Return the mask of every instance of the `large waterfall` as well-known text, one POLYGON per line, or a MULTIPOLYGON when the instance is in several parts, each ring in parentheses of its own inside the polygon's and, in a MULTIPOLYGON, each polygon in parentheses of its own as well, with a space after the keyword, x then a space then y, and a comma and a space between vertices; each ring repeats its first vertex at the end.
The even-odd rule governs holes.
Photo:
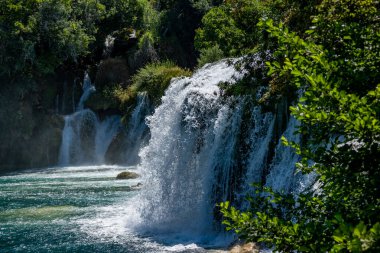
MULTIPOLYGON (((299 142, 301 137, 293 134, 297 128, 298 122, 287 114, 289 104, 283 101, 271 110, 263 110, 251 96, 227 96, 219 85, 233 85, 245 75, 237 71, 233 65, 234 60, 226 60, 207 65, 196 72, 193 76, 173 79, 160 104, 151 116, 153 109, 147 94, 139 93, 136 105, 129 118, 123 134, 118 134, 122 128, 119 116, 110 116, 100 121, 96 114, 88 109, 84 109, 84 102, 94 89, 86 75, 84 82, 84 91, 76 112, 65 117, 65 124, 60 154, 60 165, 85 164, 102 164, 112 140, 123 136, 122 144, 126 147, 123 154, 125 163, 132 164, 138 162, 137 155, 138 151, 141 160, 137 169, 141 173, 144 187, 128 206, 128 226, 140 233, 167 238, 174 242, 192 242, 210 246, 217 244, 218 238, 222 238, 224 244, 227 240, 221 232, 220 217, 216 204, 228 200, 241 207, 245 206, 244 196, 251 191, 250 183, 261 182, 277 190, 283 190, 287 192, 299 192, 305 185, 306 179, 300 175, 295 175, 295 164, 299 158, 291 148, 283 146, 280 141, 282 134, 292 141, 299 142)), ((263 92, 263 88, 257 88, 258 97, 263 92)))
POLYGON ((139 168, 145 178, 144 187, 138 197, 138 213, 141 220, 136 229, 154 235, 170 234, 172 238, 193 241, 203 244, 209 244, 218 232, 216 203, 227 200, 242 203, 241 198, 249 191, 251 182, 265 182, 276 189, 283 189, 288 192, 295 191, 299 186, 299 178, 294 177, 295 163, 298 159, 291 149, 281 145, 279 138, 283 133, 292 141, 299 141, 300 136, 292 136, 298 124, 294 118, 288 120, 276 113, 265 112, 248 97, 227 97, 217 84, 229 82, 231 86, 242 77, 226 60, 215 64, 207 65, 195 73, 192 77, 174 79, 162 99, 162 103, 148 119, 151 136, 149 144, 140 151, 141 161, 139 168), (277 126, 284 123, 278 121, 285 121, 285 133, 277 126))
POLYGON ((118 132, 120 131, 121 125, 119 116, 108 116, 102 121, 100 121, 96 114, 89 109, 84 109, 84 104, 87 98, 95 91, 95 87, 91 83, 89 76, 85 74, 83 85, 83 93, 78 104, 76 112, 70 115, 64 116, 65 124, 63 132, 59 158, 59 165, 63 166, 85 164, 103 164, 106 152, 111 142, 118 132))

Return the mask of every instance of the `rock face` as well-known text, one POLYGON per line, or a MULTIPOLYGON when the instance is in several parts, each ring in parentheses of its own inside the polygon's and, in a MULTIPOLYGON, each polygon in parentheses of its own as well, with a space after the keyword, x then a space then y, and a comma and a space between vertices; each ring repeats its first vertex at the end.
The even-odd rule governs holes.
POLYGON ((33 111, 28 105, 22 105, 17 114, 13 115, 1 122, 1 129, 5 131, 0 134, 0 173, 21 168, 32 168, 52 166, 57 164, 62 135, 62 131, 64 124, 62 116, 52 114, 50 115, 33 111))
POLYGON ((109 58, 102 61, 99 66, 95 79, 96 90, 102 90, 108 86, 112 86, 121 84, 122 85, 126 85, 130 77, 128 67, 126 61, 121 58, 109 58))
POLYGON ((126 172, 122 172, 117 175, 116 179, 134 179, 139 177, 140 176, 136 173, 134 172, 124 171, 126 172))

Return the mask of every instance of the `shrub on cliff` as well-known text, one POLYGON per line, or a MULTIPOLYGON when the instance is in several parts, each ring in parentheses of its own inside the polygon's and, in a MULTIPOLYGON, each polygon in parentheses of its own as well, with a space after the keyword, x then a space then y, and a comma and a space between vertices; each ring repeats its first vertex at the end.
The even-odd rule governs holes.
POLYGON ((161 99, 164 94, 164 92, 169 85, 170 81, 173 77, 188 76, 192 73, 190 71, 183 69, 177 66, 173 63, 167 61, 162 63, 155 63, 149 64, 139 70, 132 78, 132 84, 127 90, 131 93, 143 92, 147 92, 153 103, 157 104, 161 99))
POLYGON ((164 62, 162 63, 155 63, 149 64, 139 70, 132 78, 131 84, 126 88, 120 85, 118 85, 105 89, 102 93, 103 98, 100 99, 111 102, 113 107, 118 106, 120 111, 127 115, 129 114, 134 107, 138 92, 146 92, 155 105, 157 105, 163 95, 165 90, 169 85, 172 78, 182 76, 189 76, 192 72, 181 68, 170 62, 164 62))
POLYGON ((199 68, 205 65, 205 64, 215 62, 224 58, 224 56, 223 52, 220 48, 219 45, 215 45, 215 46, 209 48, 201 49, 200 51, 200 55, 198 59, 198 65, 197 65, 199 68))
POLYGON ((175 65, 174 63, 168 61, 161 63, 154 63, 147 65, 138 71, 136 75, 133 76, 131 89, 137 92, 147 92, 154 102, 155 103, 159 102, 164 93, 164 92, 169 85, 170 81, 173 77, 188 76, 192 73, 190 71, 183 69, 175 65))

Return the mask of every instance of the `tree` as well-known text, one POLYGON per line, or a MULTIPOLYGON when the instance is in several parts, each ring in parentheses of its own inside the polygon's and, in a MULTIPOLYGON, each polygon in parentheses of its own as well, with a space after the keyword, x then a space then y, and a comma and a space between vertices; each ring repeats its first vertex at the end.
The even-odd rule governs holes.
POLYGON ((336 11, 338 7, 346 6, 347 1, 326 1, 321 2, 320 11, 328 7, 330 11, 319 14, 313 22, 320 26, 306 33, 310 34, 307 42, 280 24, 276 27, 271 20, 261 22, 260 26, 264 28, 275 41, 274 60, 268 63, 269 76, 286 80, 288 84, 304 91, 299 103, 290 108, 292 113, 302 124, 297 131, 305 136, 306 141, 302 145, 283 140, 284 144, 292 146, 302 159, 297 165, 299 172, 304 173, 314 172, 317 176, 316 183, 320 186, 317 191, 311 189, 297 196, 285 195, 256 184, 256 195, 249 198, 251 206, 248 210, 239 211, 228 203, 221 204, 222 211, 227 229, 232 229, 245 239, 264 242, 280 251, 319 252, 378 252, 380 248, 380 119, 380 95, 379 72, 372 68, 380 60, 378 45, 378 33, 371 20, 376 20, 373 8, 378 6, 378 1, 350 1, 350 12, 336 11), (342 15, 349 29, 334 30, 341 25, 342 15), (336 43, 332 43, 334 38, 343 38, 336 43), (348 33, 352 34, 352 38, 345 38, 348 33), (366 9, 356 8, 357 4, 366 9), (369 15, 358 16, 361 12, 369 15), (325 14, 328 18, 322 19, 325 14))

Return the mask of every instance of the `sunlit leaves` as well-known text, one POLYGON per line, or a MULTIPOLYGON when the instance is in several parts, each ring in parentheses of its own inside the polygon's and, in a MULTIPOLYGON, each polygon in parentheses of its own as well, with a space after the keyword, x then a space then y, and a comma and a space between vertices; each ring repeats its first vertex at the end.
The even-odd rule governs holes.
POLYGON ((379 223, 380 201, 380 96, 379 71, 372 68, 380 61, 377 33, 378 24, 372 23, 379 18, 373 7, 380 5, 378 1, 325 0, 319 8, 325 11, 316 16, 315 27, 306 34, 310 36, 307 41, 289 30, 282 24, 275 25, 272 20, 263 20, 258 24, 262 29, 266 30, 277 46, 273 60, 267 63, 269 76, 274 80, 286 80, 286 85, 299 88, 301 96, 298 103, 290 107, 291 113, 302 123, 297 131, 304 136, 304 141, 300 143, 291 142, 283 138, 281 142, 291 147, 302 157, 296 166, 301 173, 315 173, 319 190, 315 191, 311 189, 295 198, 271 191, 261 189, 250 199, 251 207, 247 212, 255 214, 246 223, 239 223, 243 213, 235 210, 233 216, 229 216, 232 207, 222 206, 222 211, 229 224, 230 229, 238 229, 243 238, 265 242, 280 251, 319 252, 376 252, 380 250, 379 223), (340 24, 345 24, 340 31, 334 30, 340 24), (283 198, 291 201, 275 201, 283 198))

